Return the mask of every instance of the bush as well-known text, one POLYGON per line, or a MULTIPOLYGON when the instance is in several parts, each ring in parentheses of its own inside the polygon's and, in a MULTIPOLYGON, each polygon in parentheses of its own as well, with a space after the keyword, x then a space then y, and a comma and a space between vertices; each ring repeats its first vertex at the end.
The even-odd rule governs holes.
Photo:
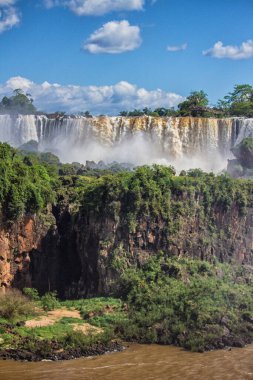
POLYGON ((37 289, 31 288, 24 288, 23 290, 23 294, 28 298, 33 301, 38 301, 40 299, 39 294, 37 289))
POLYGON ((175 344, 196 351, 202 351, 207 349, 220 348, 227 343, 226 338, 233 345, 232 336, 237 339, 246 336, 246 341, 253 338, 252 327, 246 322, 251 320, 253 313, 252 286, 245 278, 245 283, 241 283, 242 277, 234 273, 235 268, 223 264, 213 264, 203 261, 185 258, 179 259, 166 257, 150 259, 141 269, 131 268, 121 275, 120 289, 128 304, 128 320, 117 321, 115 332, 127 340, 145 343, 175 344), (222 278, 217 277, 217 271, 223 271, 222 278))
POLYGON ((72 348, 78 348, 82 350, 84 350, 96 344, 104 344, 109 343, 112 339, 113 337, 109 331, 106 331, 105 333, 98 335, 94 335, 90 334, 86 335, 80 331, 71 331, 66 334, 61 340, 62 345, 67 349, 72 348))
POLYGON ((4 318, 11 321, 19 320, 34 314, 35 312, 34 308, 34 304, 18 290, 9 290, 4 294, 0 294, 0 317, 4 318))
POLYGON ((41 302, 42 308, 46 311, 48 311, 56 309, 60 304, 56 296, 57 296, 57 293, 55 292, 48 292, 43 296, 41 298, 41 302))

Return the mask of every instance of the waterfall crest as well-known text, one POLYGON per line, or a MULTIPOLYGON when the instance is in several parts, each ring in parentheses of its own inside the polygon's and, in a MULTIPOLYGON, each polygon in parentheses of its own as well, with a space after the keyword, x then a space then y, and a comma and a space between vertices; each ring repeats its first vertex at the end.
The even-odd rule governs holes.
POLYGON ((126 117, 99 117, 87 118, 79 116, 74 117, 52 118, 42 115, 0 115, 0 141, 5 142, 17 147, 31 140, 38 141, 40 151, 50 151, 58 155, 63 162, 94 160, 129 162, 136 164, 148 164, 154 162, 175 164, 178 168, 201 167, 206 170, 218 170, 225 166, 227 159, 231 157, 230 149, 244 138, 249 136, 253 137, 253 119, 231 118, 227 119, 195 118, 186 117, 174 118, 170 117, 164 118, 143 116, 134 118, 126 117))

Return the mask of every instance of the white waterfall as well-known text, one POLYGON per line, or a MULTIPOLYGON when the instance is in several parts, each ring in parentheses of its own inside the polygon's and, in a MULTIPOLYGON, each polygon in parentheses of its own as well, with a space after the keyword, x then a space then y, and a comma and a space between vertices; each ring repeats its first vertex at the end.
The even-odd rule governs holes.
POLYGON ((239 118, 241 119, 237 119, 238 133, 237 139, 236 140, 235 145, 239 144, 242 140, 249 137, 253 137, 253 119, 245 119, 239 118))
POLYGON ((85 163, 85 160, 130 162, 137 164, 148 164, 153 162, 173 164, 178 168, 201 167, 206 170, 219 170, 226 166, 226 160, 231 157, 230 148, 246 137, 253 136, 253 119, 214 119, 192 118, 166 118, 138 117, 134 118, 122 117, 97 117, 91 118, 79 117, 49 118, 43 115, 0 115, 0 141, 5 142, 17 147, 31 140, 38 141, 40 151, 50 151, 58 155, 63 162, 79 161, 85 163))

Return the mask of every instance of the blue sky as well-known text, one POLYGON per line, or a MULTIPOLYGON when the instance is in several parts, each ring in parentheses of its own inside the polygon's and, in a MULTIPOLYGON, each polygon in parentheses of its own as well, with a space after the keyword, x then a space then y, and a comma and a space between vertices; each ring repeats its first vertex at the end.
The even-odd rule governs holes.
POLYGON ((48 110, 55 108, 76 111, 80 108, 89 108, 95 112, 117 112, 121 107, 129 108, 145 106, 168 106, 175 105, 192 90, 204 89, 208 94, 211 103, 214 103, 239 83, 253 83, 253 0, 127 0, 0 0, 0 95, 10 91, 17 84, 31 91, 37 105, 48 110), (85 93, 93 91, 93 97, 85 93), (114 87, 121 82, 120 89, 114 87), (43 82, 49 83, 41 88, 43 82), (52 86, 55 82, 60 86, 52 86), (216 45, 219 40, 222 44, 216 45), (208 51, 204 56, 203 51, 208 51), (5 21, 9 17, 11 21, 5 21))

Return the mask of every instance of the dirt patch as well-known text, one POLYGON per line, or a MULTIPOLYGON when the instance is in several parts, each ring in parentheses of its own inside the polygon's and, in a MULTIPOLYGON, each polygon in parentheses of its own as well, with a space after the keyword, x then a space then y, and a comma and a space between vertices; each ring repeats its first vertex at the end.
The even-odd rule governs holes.
MULTIPOLYGON (((66 317, 70 318, 74 318, 82 320, 82 318, 79 311, 62 308, 61 309, 57 309, 49 312, 45 315, 40 316, 36 319, 26 321, 25 326, 29 328, 44 327, 52 325, 59 321, 63 318, 66 317)), ((84 322, 85 323, 76 323, 70 324, 73 328, 74 331, 80 331, 86 335, 90 334, 98 334, 103 332, 103 329, 96 327, 84 322)))
POLYGON ((103 333, 103 329, 98 327, 93 326, 88 323, 78 324, 72 324, 74 332, 75 331, 80 331, 86 335, 91 334, 98 334, 103 333))
POLYGON ((81 320, 82 320, 82 318, 79 311, 75 310, 71 310, 63 308, 62 309, 58 309, 51 311, 50 311, 45 315, 43 315, 35 319, 30 320, 26 321, 25 326, 30 328, 41 327, 52 325, 60 320, 65 317, 72 318, 77 318, 81 320))

